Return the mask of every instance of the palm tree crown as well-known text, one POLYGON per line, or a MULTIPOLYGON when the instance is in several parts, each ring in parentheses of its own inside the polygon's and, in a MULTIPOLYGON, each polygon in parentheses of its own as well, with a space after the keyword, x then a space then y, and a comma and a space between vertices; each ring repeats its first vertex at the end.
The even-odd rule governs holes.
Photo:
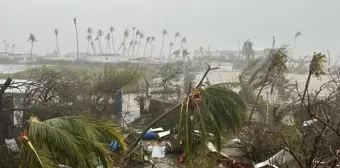
POLYGON ((34 34, 30 34, 29 38, 28 36, 28 41, 31 43, 37 42, 38 41, 35 35, 34 34))

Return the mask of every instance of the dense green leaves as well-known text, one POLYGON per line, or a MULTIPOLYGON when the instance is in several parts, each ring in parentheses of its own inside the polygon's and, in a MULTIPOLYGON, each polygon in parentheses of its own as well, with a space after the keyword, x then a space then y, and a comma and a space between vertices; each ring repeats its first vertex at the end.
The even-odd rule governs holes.
POLYGON ((233 91, 219 85, 212 85, 207 87, 203 89, 205 90, 198 89, 192 92, 192 95, 190 96, 183 102, 181 110, 179 128, 179 135, 185 143, 185 151, 188 156, 192 151, 194 144, 195 135, 199 136, 200 142, 205 148, 208 141, 213 141, 219 151, 221 148, 223 132, 226 130, 234 130, 239 127, 244 119, 245 114, 246 110, 246 106, 243 99, 239 95, 233 91))
POLYGON ((43 121, 38 121, 37 118, 33 117, 28 121, 28 141, 24 141, 21 152, 23 157, 24 165, 28 167, 55 167, 57 163, 67 165, 75 168, 78 167, 94 167, 101 165, 104 167, 111 167, 114 165, 113 154, 109 149, 105 143, 110 140, 117 140, 120 145, 121 143, 121 149, 125 151, 125 144, 122 136, 118 128, 112 122, 99 121, 95 119, 81 116, 72 116, 68 117, 63 117, 55 118, 43 121))

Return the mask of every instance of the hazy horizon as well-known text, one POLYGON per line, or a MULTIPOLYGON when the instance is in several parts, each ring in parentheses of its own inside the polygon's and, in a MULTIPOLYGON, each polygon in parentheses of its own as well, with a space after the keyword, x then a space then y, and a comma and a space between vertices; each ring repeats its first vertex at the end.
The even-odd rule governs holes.
MULTIPOLYGON (((116 48, 122 39, 123 30, 135 28, 143 32, 145 36, 154 36, 156 40, 154 47, 154 55, 159 55, 159 51, 163 29, 167 29, 169 34, 165 37, 165 41, 163 53, 167 56, 169 40, 173 41, 175 32, 180 32, 182 36, 187 38, 186 48, 191 51, 200 47, 208 48, 210 43, 212 49, 238 49, 238 39, 241 44, 249 38, 253 41, 255 49, 261 49, 270 47, 272 43, 272 36, 276 36, 276 45, 287 44, 292 45, 295 33, 300 31, 303 35, 297 39, 295 55, 312 54, 313 51, 324 52, 329 49, 333 57, 340 52, 340 43, 338 39, 340 35, 340 23, 336 22, 340 14, 340 10, 336 9, 340 6, 340 1, 334 0, 321 1, 315 0, 287 0, 283 1, 273 0, 235 0, 231 1, 223 0, 188 0, 184 1, 176 0, 100 0, 96 1, 84 0, 76 0, 70 1, 62 0, 56 1, 48 0, 16 0, 6 1, 2 0, 0 4, 0 51, 3 51, 3 40, 7 41, 10 45, 15 44, 15 52, 29 52, 30 48, 27 40, 30 33, 35 34, 38 40, 34 47, 34 53, 43 54, 51 52, 56 48, 55 42, 54 29, 59 29, 59 47, 62 54, 76 51, 75 31, 73 21, 73 17, 77 18, 80 46, 80 52, 87 52, 86 30, 89 26, 95 30, 102 29, 104 34, 108 33, 110 26, 114 26, 116 30, 115 34, 116 48)), ((106 52, 106 43, 103 39, 103 51, 106 52)), ((8 51, 12 51, 10 46, 8 51)))

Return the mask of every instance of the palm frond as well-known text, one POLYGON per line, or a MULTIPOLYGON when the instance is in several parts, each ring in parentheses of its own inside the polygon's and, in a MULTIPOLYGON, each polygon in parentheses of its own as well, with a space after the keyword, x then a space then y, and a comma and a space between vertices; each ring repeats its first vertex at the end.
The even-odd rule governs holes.
POLYGON ((120 145, 123 151, 126 147, 123 138, 117 126, 116 126, 110 122, 103 121, 99 121, 95 119, 82 116, 71 116, 67 117, 59 117, 43 121, 39 121, 34 117, 29 120, 28 133, 28 138, 34 147, 39 150, 44 150, 54 156, 54 161, 58 161, 58 163, 64 164, 73 167, 94 167, 100 165, 104 167, 112 167, 114 163, 112 158, 112 154, 107 146, 102 142, 106 142, 110 140, 116 140, 120 145))
POLYGON ((233 91, 226 88, 221 85, 210 85, 203 90, 199 88, 199 89, 193 91, 189 98, 184 101, 183 102, 180 115, 179 130, 179 137, 185 141, 185 152, 187 156, 191 155, 194 144, 194 129, 199 130, 200 134, 200 142, 205 148, 208 140, 214 142, 218 150, 222 149, 221 148, 223 131, 228 130, 234 130, 239 127, 244 119, 245 114, 246 110, 246 106, 243 99, 238 94, 233 91), (214 138, 209 137, 212 133, 214 138))

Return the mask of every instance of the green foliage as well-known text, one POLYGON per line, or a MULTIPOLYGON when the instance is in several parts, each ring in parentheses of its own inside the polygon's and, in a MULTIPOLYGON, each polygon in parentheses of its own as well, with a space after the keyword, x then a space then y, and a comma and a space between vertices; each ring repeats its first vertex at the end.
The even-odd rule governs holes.
POLYGON ((203 90, 200 88, 194 90, 182 104, 180 115, 179 129, 179 135, 185 143, 185 149, 186 155, 191 155, 194 144, 194 136, 195 134, 194 129, 199 131, 200 142, 205 149, 209 140, 213 142, 216 146, 219 151, 221 149, 222 139, 223 134, 224 130, 234 130, 242 124, 246 110, 246 106, 242 98, 236 93, 226 88, 219 85, 210 85, 203 90), (214 136, 211 139, 211 134, 214 136))
POLYGON ((80 116, 72 116, 68 117, 63 117, 55 118, 43 121, 39 121, 36 117, 31 117, 25 130, 21 138, 22 145, 21 148, 21 155, 23 167, 56 167, 58 163, 74 167, 95 167, 99 165, 106 167, 112 167, 114 163, 113 153, 110 152, 108 147, 104 142, 111 140, 116 140, 121 145, 121 149, 125 151, 125 143, 118 127, 111 122, 101 121, 91 118, 80 116), (27 138, 25 133, 27 130, 27 138))
POLYGON ((310 73, 316 77, 319 78, 320 76, 325 74, 324 70, 323 70, 325 65, 323 65, 327 62, 326 60, 326 56, 324 54, 318 53, 314 53, 312 59, 310 63, 310 73))

